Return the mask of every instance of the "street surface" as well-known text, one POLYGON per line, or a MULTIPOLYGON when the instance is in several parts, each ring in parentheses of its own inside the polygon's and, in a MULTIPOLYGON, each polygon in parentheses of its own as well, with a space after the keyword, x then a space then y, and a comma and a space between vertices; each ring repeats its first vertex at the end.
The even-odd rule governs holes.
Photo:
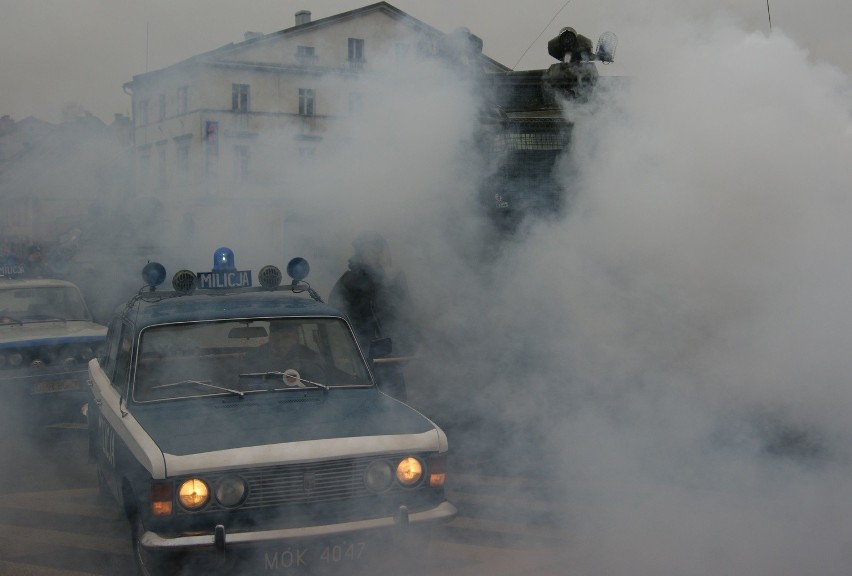
MULTIPOLYGON (((3 466, 0 470, 0 574, 31 576, 131 575, 133 571, 128 523, 112 505, 98 500, 94 468, 87 460, 87 434, 83 427, 53 429, 39 432, 37 441, 8 427, 15 422, 14 415, 4 414, 0 450, 3 466)), ((460 510, 459 517, 436 533, 431 549, 418 566, 406 566, 406 572, 426 576, 437 575, 460 576, 537 574, 541 576, 566 574, 569 560, 565 538, 551 528, 553 508, 546 494, 547 488, 541 481, 532 478, 491 476, 468 472, 465 457, 453 457, 447 496, 460 510)), ((363 574, 383 573, 374 570, 363 574)))

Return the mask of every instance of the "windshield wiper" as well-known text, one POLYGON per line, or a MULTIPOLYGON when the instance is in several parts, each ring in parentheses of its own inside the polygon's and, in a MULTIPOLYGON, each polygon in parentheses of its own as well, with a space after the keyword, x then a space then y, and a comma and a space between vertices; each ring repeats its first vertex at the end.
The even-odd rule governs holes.
MULTIPOLYGON (((314 386, 322 389, 326 391, 327 391, 331 388, 328 385, 313 381, 305 379, 301 377, 299 379, 300 381, 314 386)), ((278 390, 282 390, 280 389, 275 389, 278 390)))
MULTIPOLYGON (((241 377, 250 377, 261 378, 265 380, 273 378, 280 378, 286 382, 286 377, 291 376, 291 374, 287 372, 275 371, 265 371, 267 372, 247 373, 242 373, 238 375, 241 377)), ((327 391, 331 388, 328 385, 306 379, 298 375, 298 382, 291 386, 288 386, 284 388, 274 388, 273 391, 286 390, 296 388, 304 388, 300 383, 306 383, 327 391)))
POLYGON ((186 379, 174 382, 152 386, 151 389, 157 389, 183 385, 190 384, 194 384, 211 388, 231 393, 244 398, 244 392, 237 390, 212 384, 210 380, 200 380, 186 379))

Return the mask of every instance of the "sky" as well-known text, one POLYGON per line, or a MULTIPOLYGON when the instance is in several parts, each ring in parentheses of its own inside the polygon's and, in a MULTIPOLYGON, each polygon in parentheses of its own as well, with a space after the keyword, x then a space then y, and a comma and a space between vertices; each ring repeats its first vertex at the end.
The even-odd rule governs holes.
MULTIPOLYGON (((64 110, 85 110, 108 122, 118 113, 129 114, 130 99, 121 89, 136 74, 165 67, 183 59, 243 39, 245 31, 269 33, 293 26, 295 11, 308 10, 317 19, 364 6, 365 2, 337 0, 255 0, 239 3, 187 0, 177 3, 160 0, 119 1, 95 0, 71 0, 55 3, 6 0, 0 24, 0 79, 0 114, 19 120, 31 115, 50 122, 60 121, 64 110)), ((401 0, 391 4, 445 33, 463 25, 483 39, 485 54, 510 67, 518 70, 544 68, 553 62, 546 52, 546 42, 566 25, 595 40, 604 31, 613 31, 620 40, 615 63, 603 70, 604 74, 631 75, 636 69, 630 64, 640 44, 657 44, 659 58, 672 59, 671 48, 647 36, 651 11, 663 6, 670 12, 704 20, 725 9, 744 29, 768 34, 770 13, 773 31, 783 32, 807 50, 812 60, 831 62, 852 75, 852 39, 845 28, 852 19, 852 4, 843 0, 817 0, 805 3, 792 0, 771 0, 768 11, 765 0, 736 0, 653 3, 619 0, 596 2, 585 0, 537 0, 533 2, 462 0, 437 0, 429 2, 401 0)))
MULTIPOLYGON (((572 0, 522 60, 521 56, 565 2, 536 3, 458 2, 396 2, 397 7, 445 32, 463 24, 484 39, 484 53, 518 70, 547 67, 546 41, 568 24, 591 38, 610 30, 620 37, 615 63, 600 71, 630 78, 619 89, 600 93, 588 104, 566 103, 566 115, 574 124, 572 147, 557 169, 572 204, 563 216, 530 223, 519 235, 499 242, 488 235, 475 198, 486 172, 486 161, 471 152, 477 108, 469 86, 443 69, 419 69, 403 82, 395 75, 375 89, 388 100, 349 124, 336 125, 328 141, 350 143, 319 164, 282 158, 278 194, 296 216, 284 223, 285 253, 312 261, 311 283, 324 296, 345 265, 351 237, 362 229, 380 229, 390 240, 396 269, 406 272, 424 339, 408 374, 411 402, 449 430, 449 443, 480 451, 490 463, 522 474, 530 466, 547 470, 573 574, 614 576, 739 574, 783 576, 848 574, 852 547, 852 355, 852 230, 852 49, 842 27, 852 20, 849 2, 771 2, 773 30, 769 33, 765 2, 632 1, 613 5, 572 0)), ((306 4, 249 2, 237 12, 216 14, 201 2, 130 4, 66 2, 47 15, 29 3, 15 3, 2 20, 5 54, 33 54, 30 58, 3 58, 2 102, 17 119, 32 114, 49 120, 70 100, 103 117, 127 110, 119 85, 145 69, 145 24, 149 22, 150 70, 239 39, 246 30, 269 32, 291 25, 295 11, 306 8, 317 18, 359 5, 318 1, 306 4), (73 20, 66 42, 58 33, 73 20)), ((210 251, 223 244, 236 250, 239 267, 263 250, 283 264, 280 246, 241 246, 198 223, 210 251)), ((174 252, 166 269, 203 269, 205 262, 179 262, 174 252)))

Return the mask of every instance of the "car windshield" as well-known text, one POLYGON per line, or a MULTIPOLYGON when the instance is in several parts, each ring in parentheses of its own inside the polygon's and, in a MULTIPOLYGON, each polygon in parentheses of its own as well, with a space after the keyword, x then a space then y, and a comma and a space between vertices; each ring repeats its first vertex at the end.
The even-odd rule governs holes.
POLYGON ((47 287, 20 287, 12 289, 0 289, 0 324, 22 323, 63 320, 90 320, 90 316, 78 290, 69 286, 49 286, 47 287))
POLYGON ((343 387, 363 387, 372 385, 367 369, 347 324, 338 318, 276 318, 268 319, 212 321, 153 326, 143 330, 140 336, 132 398, 139 403, 216 395, 238 395, 314 388, 326 390, 343 387))

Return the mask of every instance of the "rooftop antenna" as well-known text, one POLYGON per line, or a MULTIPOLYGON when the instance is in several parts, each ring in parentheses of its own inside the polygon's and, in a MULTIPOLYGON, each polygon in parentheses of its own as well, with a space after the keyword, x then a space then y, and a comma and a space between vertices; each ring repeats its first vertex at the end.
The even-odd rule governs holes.
POLYGON ((512 68, 513 72, 515 69, 526 54, 531 48, 539 39, 549 27, 552 23, 571 1, 572 0, 567 0, 562 6, 554 15, 538 36, 534 39, 528 47, 522 54, 516 63, 512 68))
POLYGON ((767 0, 767 10, 769 25, 770 33, 772 29, 771 18, 770 5, 769 0, 767 0))

